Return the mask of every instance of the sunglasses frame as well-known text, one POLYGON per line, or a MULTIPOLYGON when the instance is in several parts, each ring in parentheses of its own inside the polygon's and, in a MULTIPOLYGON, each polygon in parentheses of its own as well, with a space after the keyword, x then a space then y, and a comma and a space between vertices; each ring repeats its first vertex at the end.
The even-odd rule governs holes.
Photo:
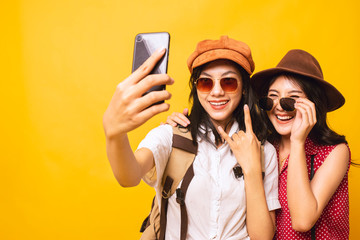
POLYGON ((219 79, 220 78, 215 78, 215 79, 208 77, 198 77, 194 82, 195 85, 197 90, 203 93, 208 93, 212 91, 215 85, 215 80, 219 80, 220 81, 220 85, 224 92, 229 93, 234 93, 238 89, 240 84, 238 79, 234 77, 223 77, 219 79), (223 87, 221 83, 221 81, 224 79, 235 79, 236 81, 236 86, 235 90, 231 91, 226 91, 223 87), (210 79, 212 82, 212 86, 210 90, 208 91, 203 91, 199 89, 198 88, 198 80, 200 79, 210 79))
MULTIPOLYGON (((279 103, 283 110, 288 111, 286 112, 291 112, 295 110, 295 106, 296 100, 293 98, 288 97, 284 97, 279 99, 279 103)), ((266 96, 259 99, 259 104, 260 108, 266 111, 270 111, 274 106, 274 100, 271 98, 266 96)))

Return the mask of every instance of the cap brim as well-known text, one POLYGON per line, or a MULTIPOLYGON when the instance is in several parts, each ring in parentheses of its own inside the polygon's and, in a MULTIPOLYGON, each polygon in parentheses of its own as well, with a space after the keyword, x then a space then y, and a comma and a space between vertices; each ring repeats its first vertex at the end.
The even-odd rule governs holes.
POLYGON ((214 49, 216 50, 207 51, 196 57, 191 66, 189 66, 189 69, 192 73, 192 69, 207 63, 213 61, 220 59, 225 59, 233 61, 238 64, 242 67, 251 75, 252 73, 251 67, 247 59, 241 54, 235 51, 228 49, 214 49))

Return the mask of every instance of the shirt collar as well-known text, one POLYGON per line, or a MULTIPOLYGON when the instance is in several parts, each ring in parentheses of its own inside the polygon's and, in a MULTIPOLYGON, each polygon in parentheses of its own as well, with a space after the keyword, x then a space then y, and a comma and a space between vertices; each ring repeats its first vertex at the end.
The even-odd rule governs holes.
MULTIPOLYGON (((239 131, 239 124, 235 121, 234 121, 231 127, 228 135, 231 137, 235 132, 239 131)), ((213 144, 214 142, 215 144, 215 136, 210 128, 208 130, 208 134, 209 138, 213 144)), ((203 134, 205 134, 205 129, 204 125, 201 125, 199 129, 199 131, 203 134)), ((197 137, 197 141, 199 142, 203 141, 202 137, 198 136, 197 137)))
MULTIPOLYGON (((306 156, 316 155, 317 154, 319 150, 319 146, 312 141, 308 136, 305 141, 305 152, 306 156)), ((289 156, 288 156, 284 163, 284 164, 280 170, 280 174, 286 169, 288 164, 289 156)), ((277 158, 279 162, 279 142, 276 142, 273 144, 275 148, 277 153, 277 158)))

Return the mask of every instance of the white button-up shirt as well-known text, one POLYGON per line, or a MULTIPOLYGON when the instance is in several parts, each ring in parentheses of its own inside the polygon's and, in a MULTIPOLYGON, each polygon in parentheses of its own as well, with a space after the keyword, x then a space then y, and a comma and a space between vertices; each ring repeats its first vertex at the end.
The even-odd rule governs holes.
MULTIPOLYGON (((246 227, 246 201, 244 179, 234 177, 233 168, 238 165, 237 160, 231 152, 227 142, 217 149, 214 145, 202 139, 198 138, 198 152, 193 164, 194 170, 194 176, 188 188, 185 201, 188 217, 188 226, 187 239, 191 240, 208 239, 225 239, 230 240, 249 239, 246 227)), ((172 138, 173 134, 171 125, 162 125, 152 130, 140 144, 138 148, 147 148, 152 151, 155 163, 155 168, 144 177, 144 181, 155 188, 157 198, 160 207, 161 199, 161 182, 164 170, 172 149, 172 138)), ((266 142, 264 147, 265 155, 265 171, 264 186, 267 204, 270 211, 280 208, 278 197, 278 166, 275 149, 270 143, 266 142)), ((180 228, 181 222, 180 211, 180 207, 176 200, 176 193, 169 198, 167 218, 166 240, 176 240, 180 238, 180 228)), ((235 122, 232 126, 228 136, 230 136, 238 130, 238 124, 235 122)), ((214 143, 214 135, 210 134, 211 139, 214 143)))

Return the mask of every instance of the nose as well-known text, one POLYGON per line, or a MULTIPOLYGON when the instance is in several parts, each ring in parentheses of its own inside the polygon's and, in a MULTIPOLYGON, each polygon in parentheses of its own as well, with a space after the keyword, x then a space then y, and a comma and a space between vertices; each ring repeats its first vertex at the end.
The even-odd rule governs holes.
POLYGON ((280 98, 275 98, 277 99, 273 99, 273 108, 274 108, 279 111, 284 111, 280 104, 280 98))
POLYGON ((223 96, 224 94, 225 93, 220 84, 220 80, 219 79, 215 79, 214 82, 214 86, 211 92, 209 93, 213 96, 223 96))

